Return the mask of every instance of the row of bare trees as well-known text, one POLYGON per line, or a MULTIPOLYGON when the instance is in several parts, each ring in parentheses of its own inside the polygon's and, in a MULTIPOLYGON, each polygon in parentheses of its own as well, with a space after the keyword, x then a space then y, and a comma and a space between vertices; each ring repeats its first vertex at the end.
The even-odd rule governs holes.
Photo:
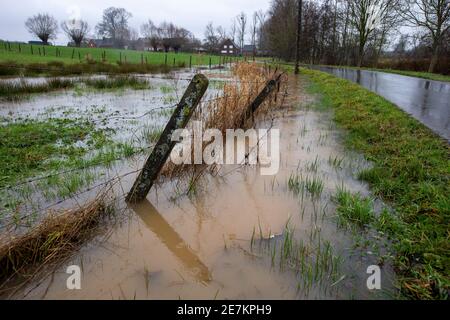
POLYGON ((263 41, 262 32, 262 28, 265 24, 266 14, 261 10, 254 12, 250 20, 246 13, 242 12, 233 19, 232 20, 231 26, 228 30, 222 26, 215 27, 212 22, 208 23, 205 29, 204 36, 204 47, 210 52, 217 51, 221 42, 227 39, 231 40, 242 49, 246 43, 251 44, 254 48, 263 46, 261 42, 263 41))
MULTIPOLYGON (((415 43, 404 44, 412 51, 425 53, 424 47, 428 48, 429 72, 435 71, 438 61, 449 55, 450 27, 450 0, 304 0, 302 11, 301 58, 303 62, 314 63, 352 65, 360 66, 365 65, 377 66, 381 58, 395 46, 395 42, 414 39, 415 43)), ((273 0, 268 14, 268 18, 262 28, 262 43, 272 54, 287 60, 294 60, 298 11, 298 0, 273 0)))
POLYGON ((176 26, 172 23, 164 22, 157 26, 150 19, 141 26, 141 32, 143 36, 147 39, 148 43, 153 49, 155 51, 157 51, 159 47, 163 47, 165 52, 168 52, 171 48, 177 53, 184 45, 184 47, 188 45, 194 46, 198 44, 198 40, 196 40, 192 33, 184 28, 176 26))
MULTIPOLYGON (((157 26, 150 20, 149 20, 141 26, 141 32, 143 36, 148 42, 147 44, 152 47, 155 51, 162 47, 166 51, 173 49, 176 53, 184 46, 197 46, 199 41, 195 39, 191 32, 172 23, 164 22, 157 26)), ((123 46, 127 40, 137 40, 140 34, 135 30, 129 27, 128 21, 133 15, 123 8, 110 7, 103 11, 102 20, 96 25, 95 30, 98 36, 110 39, 115 46, 123 46)), ((56 38, 58 31, 58 24, 56 19, 47 13, 40 13, 28 19, 25 24, 29 32, 39 38, 44 44, 48 44, 48 41, 56 38)), ((87 37, 90 31, 90 28, 87 22, 80 19, 70 19, 61 23, 61 28, 68 38, 72 40, 75 45, 79 47, 87 37)))

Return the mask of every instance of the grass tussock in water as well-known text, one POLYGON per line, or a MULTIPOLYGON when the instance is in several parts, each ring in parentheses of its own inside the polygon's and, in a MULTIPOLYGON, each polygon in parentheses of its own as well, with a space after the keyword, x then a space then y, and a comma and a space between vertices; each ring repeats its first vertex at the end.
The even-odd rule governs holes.
POLYGON ((105 78, 90 78, 77 80, 60 78, 51 78, 42 83, 32 83, 23 79, 17 82, 0 82, 0 98, 10 101, 16 101, 26 97, 31 94, 46 93, 61 90, 74 89, 78 84, 83 83, 86 87, 98 90, 112 90, 124 88, 130 88, 136 90, 143 90, 151 88, 150 83, 147 79, 139 78, 135 76, 125 75, 119 75, 105 78))
POLYGON ((366 227, 374 221, 375 217, 373 209, 373 204, 370 198, 364 198, 358 194, 354 194, 342 188, 339 188, 333 200, 338 204, 337 211, 338 218, 340 226, 349 226, 356 225, 362 228, 366 227))
MULTIPOLYGON (((357 85, 321 72, 303 69, 302 73, 309 77, 313 84, 312 90, 323 95, 322 105, 333 107, 336 121, 347 131, 346 144, 350 147, 360 151, 373 163, 373 167, 361 172, 359 177, 369 183, 374 193, 395 208, 395 215, 384 214, 374 223, 378 228, 388 233, 393 240, 396 253, 395 264, 403 294, 407 297, 418 299, 448 299, 450 290, 450 164, 450 152, 449 145, 423 125, 384 99, 357 85)), ((344 214, 353 219, 357 211, 353 210, 344 214)), ((349 198, 347 202, 353 203, 353 208, 359 201, 355 198, 349 198)), ((359 215, 358 221, 364 216, 359 215)))
POLYGON ((132 76, 117 76, 113 77, 98 79, 87 79, 83 81, 86 86, 91 87, 98 90, 113 89, 128 88, 132 88, 137 90, 142 89, 147 89, 151 86, 148 80, 132 76))
POLYGON ((48 215, 44 221, 35 228, 24 235, 7 239, 2 239, 0 247, 0 291, 7 290, 12 282, 16 285, 33 277, 38 270, 39 266, 57 263, 64 260, 94 234, 101 220, 112 213, 112 209, 105 204, 104 199, 104 194, 96 200, 78 209, 71 210, 61 213, 48 215))
POLYGON ((22 79, 21 81, 17 82, 0 82, 0 98, 3 98, 7 100, 17 100, 23 97, 23 95, 42 93, 53 91, 73 88, 75 83, 71 80, 67 79, 51 78, 53 79, 48 79, 43 83, 34 84, 22 79))

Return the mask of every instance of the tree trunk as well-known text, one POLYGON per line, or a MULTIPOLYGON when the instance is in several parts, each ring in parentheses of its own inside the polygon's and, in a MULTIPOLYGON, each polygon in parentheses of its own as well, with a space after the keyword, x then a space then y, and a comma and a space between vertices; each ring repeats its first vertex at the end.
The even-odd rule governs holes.
POLYGON ((357 67, 360 68, 361 68, 362 64, 363 64, 364 52, 364 46, 360 44, 359 49, 358 58, 357 67))
POLYGON ((438 41, 435 40, 433 44, 433 52, 432 57, 428 71, 429 73, 433 73, 434 72, 438 61, 439 55, 439 46, 438 41))

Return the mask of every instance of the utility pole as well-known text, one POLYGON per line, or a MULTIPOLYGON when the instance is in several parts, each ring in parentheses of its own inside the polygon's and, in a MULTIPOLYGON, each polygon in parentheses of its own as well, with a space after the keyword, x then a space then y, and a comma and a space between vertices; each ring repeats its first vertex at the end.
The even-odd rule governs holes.
POLYGON ((302 29, 302 0, 298 0, 298 17, 297 34, 296 53, 295 73, 295 74, 299 74, 299 70, 300 50, 301 35, 302 29))

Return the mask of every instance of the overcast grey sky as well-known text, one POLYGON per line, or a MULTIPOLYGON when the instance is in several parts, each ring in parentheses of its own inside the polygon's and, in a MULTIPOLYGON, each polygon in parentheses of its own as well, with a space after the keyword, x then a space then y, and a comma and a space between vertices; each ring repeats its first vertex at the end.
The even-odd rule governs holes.
MULTIPOLYGON (((231 24, 231 20, 242 11, 251 16, 253 12, 261 9, 265 11, 269 8, 270 0, 191 0, 187 1, 177 0, 48 0, 0 0, 0 39, 14 41, 28 41, 34 39, 27 31, 24 24, 28 17, 41 12, 47 12, 54 16, 60 23, 75 14, 80 14, 82 19, 87 21, 91 27, 91 34, 96 24, 100 21, 104 9, 111 6, 123 7, 133 14, 129 25, 139 31, 140 25, 150 18, 156 23, 164 21, 170 21, 193 32, 198 38, 203 39, 204 28, 210 20, 217 26, 222 25, 228 29, 231 24)), ((67 39, 60 29, 57 40, 53 42, 59 44, 67 44, 67 39)))

